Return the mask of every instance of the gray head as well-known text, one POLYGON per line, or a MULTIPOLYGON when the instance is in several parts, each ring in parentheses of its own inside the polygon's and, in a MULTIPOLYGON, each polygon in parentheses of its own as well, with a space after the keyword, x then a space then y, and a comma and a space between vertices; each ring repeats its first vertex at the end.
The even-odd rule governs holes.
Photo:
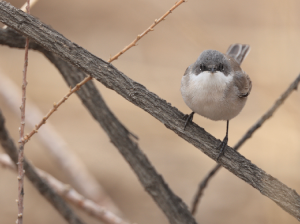
POLYGON ((232 71, 229 60, 227 59, 225 55, 215 50, 204 50, 200 55, 194 64, 192 69, 195 75, 196 74, 200 74, 201 72, 208 71, 213 73, 219 71, 225 74, 226 76, 232 71))

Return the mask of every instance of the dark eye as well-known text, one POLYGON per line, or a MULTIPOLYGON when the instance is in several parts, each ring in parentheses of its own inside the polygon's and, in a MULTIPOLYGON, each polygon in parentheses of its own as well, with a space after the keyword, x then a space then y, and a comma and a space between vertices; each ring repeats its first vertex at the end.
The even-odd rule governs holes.
POLYGON ((223 71, 224 69, 224 67, 222 63, 220 63, 218 67, 219 72, 220 71, 223 71))
POLYGON ((206 66, 204 64, 200 64, 200 69, 201 71, 205 71, 206 70, 206 66))

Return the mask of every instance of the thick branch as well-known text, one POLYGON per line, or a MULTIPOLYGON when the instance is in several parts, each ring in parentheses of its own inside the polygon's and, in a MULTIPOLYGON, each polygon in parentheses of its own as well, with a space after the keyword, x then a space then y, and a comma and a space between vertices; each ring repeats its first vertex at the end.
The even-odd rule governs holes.
MULTIPOLYGON (((54 192, 39 176, 35 170, 29 162, 24 157, 24 166, 25 174, 27 177, 42 195, 49 201, 66 220, 71 224, 83 224, 83 223, 70 208, 61 197, 54 192)), ((5 121, 1 111, 0 112, 0 143, 5 151, 11 158, 16 164, 18 161, 18 151, 14 143, 10 137, 9 134, 4 125, 5 121)))
MULTIPOLYGON (((164 100, 148 90, 140 84, 132 80, 119 71, 112 65, 98 58, 82 48, 68 40, 63 36, 31 16, 27 15, 8 4, 2 1, 0 4, 0 21, 29 37, 51 52, 55 53, 87 73, 101 82, 107 87, 114 90, 126 99, 147 112, 160 121, 168 128, 199 149, 211 158, 216 160, 218 153, 217 147, 221 142, 195 124, 190 125, 185 132, 183 129, 184 121, 182 120, 183 114, 164 100)), ((300 196, 293 190, 288 187, 259 168, 230 147, 227 147, 224 155, 220 160, 221 165, 241 179, 260 191, 263 195, 267 196, 292 215, 300 220, 300 196)), ((124 143, 132 144, 116 139, 113 143, 117 146, 125 147, 124 143)), ((138 168, 132 159, 130 163, 132 167, 138 168)), ((137 145, 133 143, 132 149, 137 149, 137 145)), ((140 178, 147 173, 142 172, 140 178)), ((150 183, 153 188, 156 183, 150 183)), ((106 128, 111 129, 112 124, 106 128)), ((125 130, 120 130, 123 134, 125 130)), ((133 150, 129 153, 135 152, 133 150)))
MULTIPOLYGON (((234 147, 233 150, 238 150, 253 134, 256 130, 262 126, 265 121, 272 117, 274 113, 284 102, 293 91, 296 90, 300 81, 300 73, 297 77, 290 85, 285 91, 275 102, 271 108, 253 125, 244 135, 234 147)), ((203 192, 211 178, 212 178, 221 167, 218 163, 209 173, 208 173, 204 179, 200 182, 199 187, 196 193, 192 204, 191 212, 194 216, 195 213, 200 199, 203 194, 203 192)))
MULTIPOLYGON (((144 187, 153 198, 169 219, 170 223, 179 224, 187 223, 190 224, 196 223, 194 219, 188 210, 186 205, 172 192, 159 174, 155 170, 148 159, 139 148, 139 146, 131 139, 132 134, 123 126, 109 109, 102 98, 99 92, 91 80, 83 86, 76 92, 93 117, 97 120, 110 137, 111 141, 118 149, 131 166, 139 178, 144 187)), ((62 60, 57 56, 41 47, 33 42, 30 43, 30 48, 43 52, 48 59, 56 66, 63 76, 69 86, 74 86, 85 77, 85 74, 78 68, 62 60)), ((24 44, 25 38, 10 29, 4 30, 0 30, 0 44, 4 44, 13 47, 24 48, 24 44)))

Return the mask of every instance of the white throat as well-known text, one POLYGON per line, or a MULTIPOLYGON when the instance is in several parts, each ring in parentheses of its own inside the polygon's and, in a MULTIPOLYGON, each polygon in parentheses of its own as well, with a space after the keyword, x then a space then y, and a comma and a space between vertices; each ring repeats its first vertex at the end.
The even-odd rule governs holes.
POLYGON ((189 81, 190 83, 188 84, 193 85, 197 85, 199 89, 200 88, 204 90, 210 90, 211 94, 214 90, 218 90, 225 91, 227 85, 232 81, 233 77, 230 73, 227 77, 225 74, 219 71, 212 73, 208 71, 204 71, 197 75, 195 74, 190 74, 189 81))

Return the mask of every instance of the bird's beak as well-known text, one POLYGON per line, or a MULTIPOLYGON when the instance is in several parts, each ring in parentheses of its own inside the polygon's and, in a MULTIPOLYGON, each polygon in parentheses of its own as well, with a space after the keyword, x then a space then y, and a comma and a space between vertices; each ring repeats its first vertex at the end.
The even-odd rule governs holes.
POLYGON ((213 66, 209 68, 209 70, 211 73, 215 73, 217 71, 215 66, 213 66))

